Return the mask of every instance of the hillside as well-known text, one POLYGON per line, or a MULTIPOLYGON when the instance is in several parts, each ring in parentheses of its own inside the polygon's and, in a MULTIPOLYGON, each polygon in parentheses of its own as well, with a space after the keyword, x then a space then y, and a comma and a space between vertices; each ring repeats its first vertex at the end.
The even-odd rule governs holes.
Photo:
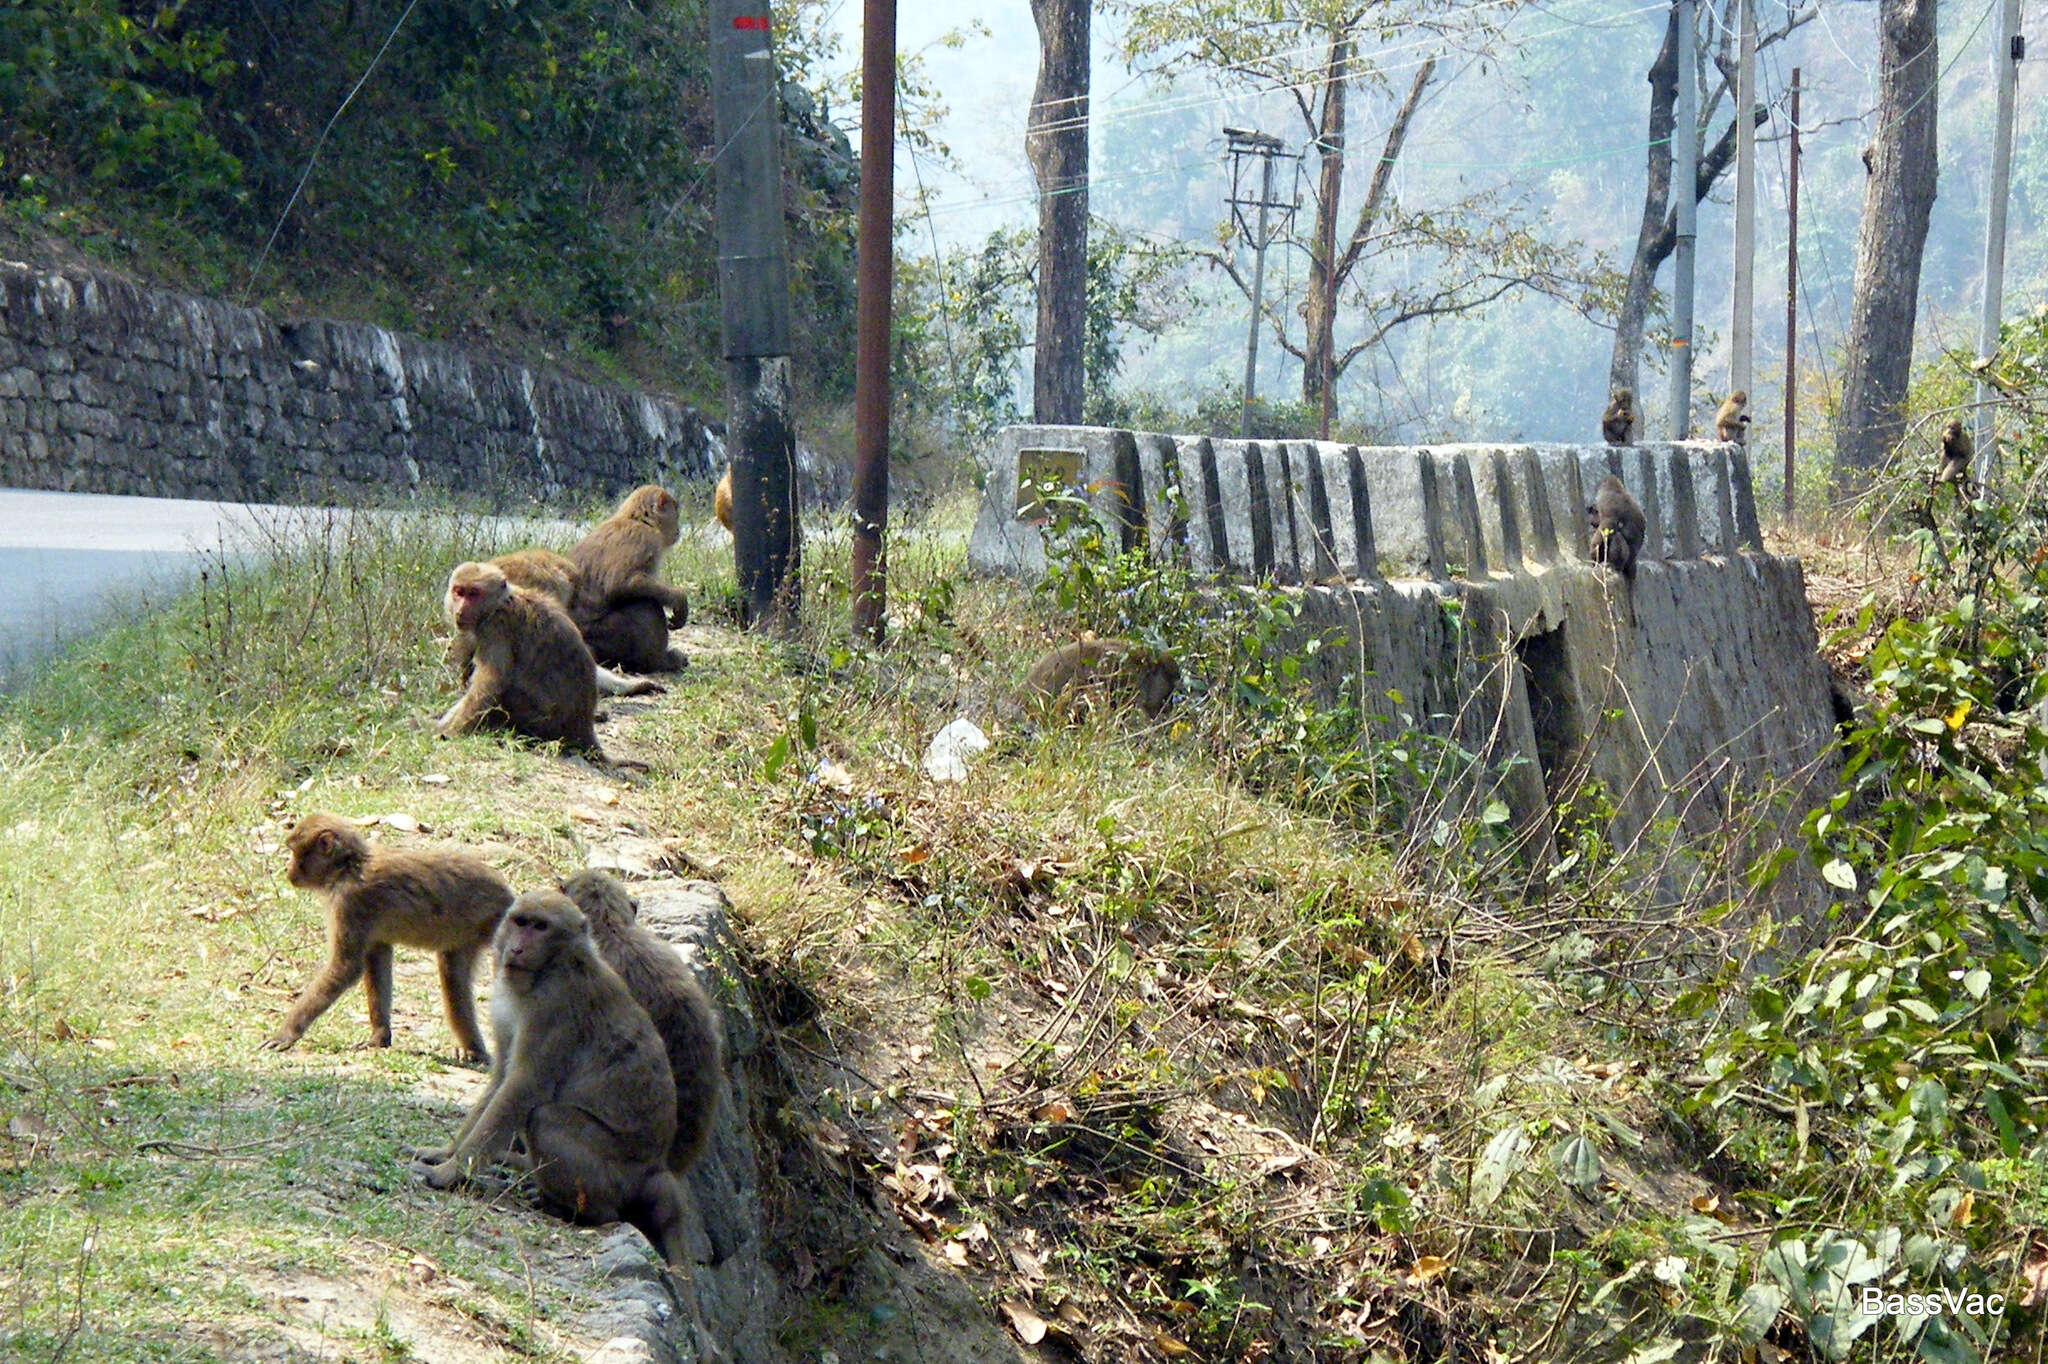
MULTIPOLYGON (((71 250, 146 280, 294 314, 360 319, 658 391, 722 411, 708 161, 713 151, 702 5, 684 0, 625 6, 586 0, 415 6, 395 0, 341 6, 248 5, 209 0, 153 8, 141 19, 113 0, 30 0, 0 10, 0 246, 46 265, 71 250)), ((802 393, 826 405, 850 392, 852 163, 845 141, 796 82, 781 101, 802 393)), ((790 79, 801 81, 802 46, 791 46, 790 79)))

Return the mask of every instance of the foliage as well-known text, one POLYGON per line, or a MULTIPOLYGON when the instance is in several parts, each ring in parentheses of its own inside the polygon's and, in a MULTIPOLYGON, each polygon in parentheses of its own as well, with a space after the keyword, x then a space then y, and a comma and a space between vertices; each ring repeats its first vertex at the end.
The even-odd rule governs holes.
MULTIPOLYGON (((1017 401, 1020 361, 1036 328, 1034 283, 1037 260, 1035 228, 997 229, 979 248, 959 249, 905 264, 899 275, 894 371, 898 400, 949 413, 959 433, 970 441, 984 440, 1001 426, 1021 419, 1017 401)), ((1162 245, 1101 219, 1090 220, 1084 344, 1084 420, 1113 426, 1125 420, 1130 409, 1113 389, 1130 335, 1155 336, 1175 319, 1185 300, 1186 253, 1175 244, 1162 245)))
MULTIPOLYGON (((649 348, 666 356, 662 378, 695 393, 718 393, 709 154, 713 141, 701 0, 621 6, 609 0, 476 0, 410 7, 402 0, 371 0, 339 9, 194 0, 144 8, 108 0, 23 0, 0 8, 0 105, 20 114, 0 128, 0 145, 17 191, 134 223, 121 239, 170 256, 157 267, 209 292, 325 296, 328 306, 427 333, 508 324, 602 365, 630 362, 649 348)), ((793 78, 782 97, 800 356, 828 398, 850 387, 852 173, 847 143, 802 83, 819 59, 817 25, 798 18, 782 60, 793 78)))
MULTIPOLYGON (((2027 1199, 2048 1151, 2048 968, 2039 933, 2048 911, 2048 734, 2039 723, 2048 590, 2048 320, 2039 315, 2010 327, 1994 371, 2009 396, 2004 478, 1980 497, 1946 487, 1926 490, 1916 534, 1923 609, 1890 622, 1869 652, 1870 703, 1845 736, 1845 788, 1806 823, 1810 849, 1825 882, 1841 893, 1832 934, 1748 990, 1748 1017, 1707 1049, 1710 1107, 1754 1096, 1799 1113, 1796 1143, 1772 1156, 1785 1175, 1776 1200, 1784 1215, 1806 1207, 1849 1223, 1831 1242, 1840 1285, 1874 1282, 1921 1291, 2008 1292, 2031 1248, 2027 1199)), ((1882 1346, 1940 1360, 1996 1357, 1997 1318, 1953 1315, 1896 1321, 1882 1346)), ((1782 1259, 1775 1269, 1822 1357, 1839 1360, 1878 1320, 1806 1297, 1782 1259)), ((1784 1240, 1771 1253, 1817 1265, 1804 1242, 1784 1240)), ((1850 634, 1870 634, 1873 611, 1868 606, 1850 634)))

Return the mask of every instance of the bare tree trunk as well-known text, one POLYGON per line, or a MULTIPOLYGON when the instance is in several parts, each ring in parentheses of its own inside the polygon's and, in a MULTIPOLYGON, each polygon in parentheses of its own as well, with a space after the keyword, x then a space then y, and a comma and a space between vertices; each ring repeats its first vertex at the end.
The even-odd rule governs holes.
POLYGON ((1311 252, 1305 318, 1305 341, 1302 393, 1305 403, 1318 403, 1321 410, 1320 437, 1328 440, 1334 413, 1334 325, 1338 288, 1336 245, 1343 179, 1346 123, 1346 89, 1351 42, 1348 31, 1333 37, 1329 46, 1327 73, 1316 143, 1321 160, 1316 206, 1316 248, 1311 252))
POLYGON ((1082 420, 1085 387, 1084 346, 1087 265, 1090 0, 1030 0, 1040 37, 1040 71, 1028 124, 1026 148, 1039 191, 1038 308, 1034 369, 1034 420, 1040 423, 1075 424, 1082 420))
MULTIPOLYGON (((1651 93, 1648 127, 1647 180, 1637 249, 1632 261, 1624 297, 1617 316, 1616 335, 1610 367, 1610 388, 1639 391, 1638 378, 1645 325, 1657 270, 1672 248, 1668 245, 1658 254, 1659 237, 1665 232, 1669 209, 1672 167, 1671 140, 1674 132, 1677 83, 1677 5, 1672 5, 1664 40, 1648 75, 1651 93)), ((1669 239, 1675 244, 1675 223, 1669 239)))
POLYGON ((1835 487, 1842 492, 1856 490, 1882 461, 1903 427, 1902 405, 1910 373, 1922 255, 1937 187, 1936 151, 1938 62, 1935 0, 1880 0, 1879 96, 1873 119, 1877 132, 1864 157, 1868 175, 1859 239, 1840 411, 1836 423, 1835 487))

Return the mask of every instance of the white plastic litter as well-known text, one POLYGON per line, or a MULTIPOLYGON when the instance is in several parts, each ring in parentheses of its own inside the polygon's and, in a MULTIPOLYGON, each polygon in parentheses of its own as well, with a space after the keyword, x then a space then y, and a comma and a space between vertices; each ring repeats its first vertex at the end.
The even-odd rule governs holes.
POLYGON ((961 718, 949 723, 934 736, 923 760, 922 769, 929 778, 941 782, 961 782, 968 774, 968 759, 988 749, 991 743, 985 733, 971 721, 961 718))

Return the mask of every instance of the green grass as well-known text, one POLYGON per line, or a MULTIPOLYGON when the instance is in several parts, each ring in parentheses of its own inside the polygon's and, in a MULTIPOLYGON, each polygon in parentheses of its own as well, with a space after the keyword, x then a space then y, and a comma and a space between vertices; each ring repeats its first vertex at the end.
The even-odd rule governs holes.
MULTIPOLYGON (((401 954, 399 1047, 359 1054, 360 996, 349 995, 286 1057, 253 1051, 323 953, 315 904, 282 882, 284 822, 311 809, 414 815, 437 837, 481 847, 522 886, 580 865, 611 820, 713 860, 737 912, 767 1038, 757 1065, 770 1243, 799 1295, 782 1330, 848 1358, 890 1341, 851 1268, 874 1248, 873 1200, 896 1207, 988 1302, 1068 1310, 1090 1359, 1187 1344, 1207 1358, 1422 1359, 1440 1347, 1604 1359, 1722 1312, 1754 1267, 1669 1301, 1641 1288, 1658 1258, 1698 1255, 1689 1199, 1744 1191, 1770 1173, 1705 1154, 1767 1117, 1684 1117, 1669 1076, 1694 1063, 1689 1024, 1587 961, 1545 954, 1551 935, 1489 926, 1569 917, 1611 957, 1654 943, 1617 867, 1534 900, 1505 899, 1471 830, 1424 857, 1357 803, 1318 800, 1314 781, 1260 778, 1307 740, 1256 727, 1214 690, 1149 728, 1110 715, 1074 729, 1033 729, 1009 698, 1031 657, 1073 625, 1017 586, 962 578, 958 533, 965 507, 951 504, 892 544, 892 646, 878 653, 846 637, 843 538, 809 546, 805 627, 787 641, 711 631, 658 706, 600 732, 652 769, 630 783, 497 739, 438 742, 423 722, 446 704, 436 605, 448 564, 508 547, 481 523, 457 517, 357 522, 259 567, 228 566, 182 599, 77 647, 0 707, 0 1354, 27 1359, 204 1359, 307 1328, 354 1358, 434 1357, 407 1333, 418 1263, 503 1351, 546 1358, 574 1301, 523 1270, 570 1234, 542 1218, 422 1189, 403 1175, 401 1149, 445 1134, 454 1107, 431 973, 401 954), (997 740, 961 786, 933 786, 914 767, 932 732, 965 711, 997 740), (276 1272, 342 1282, 377 1308, 309 1329, 264 1288, 276 1272), (1590 1195, 1565 1188, 1552 1153, 1574 1136, 1592 1141, 1611 1180, 1590 1195), (1489 1146, 1516 1128, 1529 1153, 1482 1208, 1473 1199, 1489 1146)), ((714 622, 729 600, 728 542, 686 536, 667 569, 714 622)))

